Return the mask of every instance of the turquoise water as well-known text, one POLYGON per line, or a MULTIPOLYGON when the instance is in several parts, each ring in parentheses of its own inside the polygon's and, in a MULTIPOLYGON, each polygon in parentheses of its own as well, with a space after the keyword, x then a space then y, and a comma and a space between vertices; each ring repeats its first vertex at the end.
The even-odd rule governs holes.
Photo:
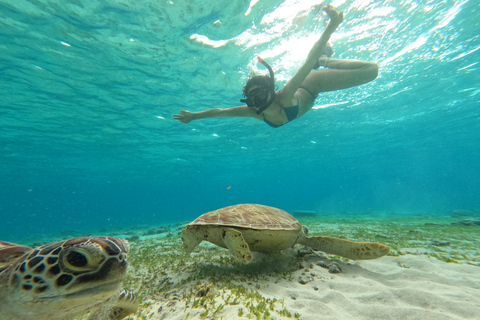
POLYGON ((336 58, 371 60, 380 64, 380 75, 374 82, 359 87, 319 95, 314 109, 303 117, 276 130, 255 119, 235 118, 206 119, 185 124, 174 121, 171 115, 183 109, 192 111, 239 105, 243 86, 252 71, 267 72, 254 61, 259 53, 275 68, 279 88, 293 75, 324 28, 325 17, 309 9, 319 1, 259 1, 249 10, 250 1, 52 1, 0 0, 0 155, 0 239, 14 241, 59 235, 107 232, 115 228, 185 222, 204 212, 232 204, 248 202, 272 205, 288 211, 313 209, 321 214, 447 214, 461 210, 480 213, 480 114, 479 107, 480 9, 476 1, 332 1, 347 17, 332 38, 336 58))

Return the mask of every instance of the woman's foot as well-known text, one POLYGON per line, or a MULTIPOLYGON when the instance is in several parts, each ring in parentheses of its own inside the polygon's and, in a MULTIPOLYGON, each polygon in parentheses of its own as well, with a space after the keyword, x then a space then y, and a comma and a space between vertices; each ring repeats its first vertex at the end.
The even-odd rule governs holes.
POLYGON ((331 44, 327 42, 327 43, 324 48, 321 54, 321 56, 324 55, 326 55, 328 58, 332 56, 334 52, 333 49, 332 45, 331 44))
POLYGON ((321 55, 318 60, 313 69, 317 69, 321 66, 325 66, 325 63, 333 54, 334 53, 332 45, 329 43, 327 43, 321 54, 321 55))

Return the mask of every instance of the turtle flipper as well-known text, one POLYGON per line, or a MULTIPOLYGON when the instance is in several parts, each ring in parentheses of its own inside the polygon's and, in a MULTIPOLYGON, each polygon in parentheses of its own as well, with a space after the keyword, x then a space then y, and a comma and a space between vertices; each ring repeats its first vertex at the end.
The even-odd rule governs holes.
POLYGON ((130 291, 123 289, 119 289, 117 293, 113 296, 103 303, 92 314, 87 320, 119 320, 123 319, 129 315, 136 312, 138 308, 138 302, 136 297, 134 293, 130 291))
POLYGON ((253 260, 253 256, 241 232, 235 229, 231 228, 225 228, 223 234, 223 240, 225 245, 230 252, 237 260, 242 262, 247 263, 253 260))
POLYGON ((297 242, 313 249, 322 251, 329 254, 338 255, 347 258, 357 260, 367 260, 379 258, 387 254, 390 249, 388 246, 378 243, 372 242, 357 242, 336 238, 320 236, 308 237, 304 236, 297 242))
POLYGON ((200 239, 196 236, 195 232, 190 229, 183 229, 181 233, 181 237, 183 244, 184 249, 188 255, 190 253, 198 246, 198 244, 203 241, 200 239))

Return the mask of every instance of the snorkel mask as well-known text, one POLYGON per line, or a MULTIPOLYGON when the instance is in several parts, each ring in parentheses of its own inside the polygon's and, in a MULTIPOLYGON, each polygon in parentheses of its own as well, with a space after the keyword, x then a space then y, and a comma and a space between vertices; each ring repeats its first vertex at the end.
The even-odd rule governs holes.
POLYGON ((265 86, 259 87, 252 90, 246 95, 246 99, 241 99, 239 102, 246 103, 248 107, 251 107, 255 109, 257 114, 261 113, 271 105, 275 100, 275 89, 274 74, 273 70, 270 65, 266 62, 258 55, 258 61, 261 63, 269 70, 271 82, 271 85, 267 87, 265 86), (267 100, 269 92, 270 94, 270 99, 267 100))

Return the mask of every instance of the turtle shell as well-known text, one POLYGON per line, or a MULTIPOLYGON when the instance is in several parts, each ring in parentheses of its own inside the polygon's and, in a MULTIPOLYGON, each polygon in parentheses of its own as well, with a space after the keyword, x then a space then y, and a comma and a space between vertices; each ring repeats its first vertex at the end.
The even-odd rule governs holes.
POLYGON ((21 256, 33 250, 33 249, 25 246, 9 242, 4 241, 0 241, 0 273, 6 269, 10 264, 15 261, 21 256))
POLYGON ((298 230, 302 228, 302 225, 291 215, 283 210, 273 207, 256 204, 240 204, 226 207, 205 213, 186 226, 200 226, 204 225, 219 226, 226 226, 243 228, 273 230, 298 230))

